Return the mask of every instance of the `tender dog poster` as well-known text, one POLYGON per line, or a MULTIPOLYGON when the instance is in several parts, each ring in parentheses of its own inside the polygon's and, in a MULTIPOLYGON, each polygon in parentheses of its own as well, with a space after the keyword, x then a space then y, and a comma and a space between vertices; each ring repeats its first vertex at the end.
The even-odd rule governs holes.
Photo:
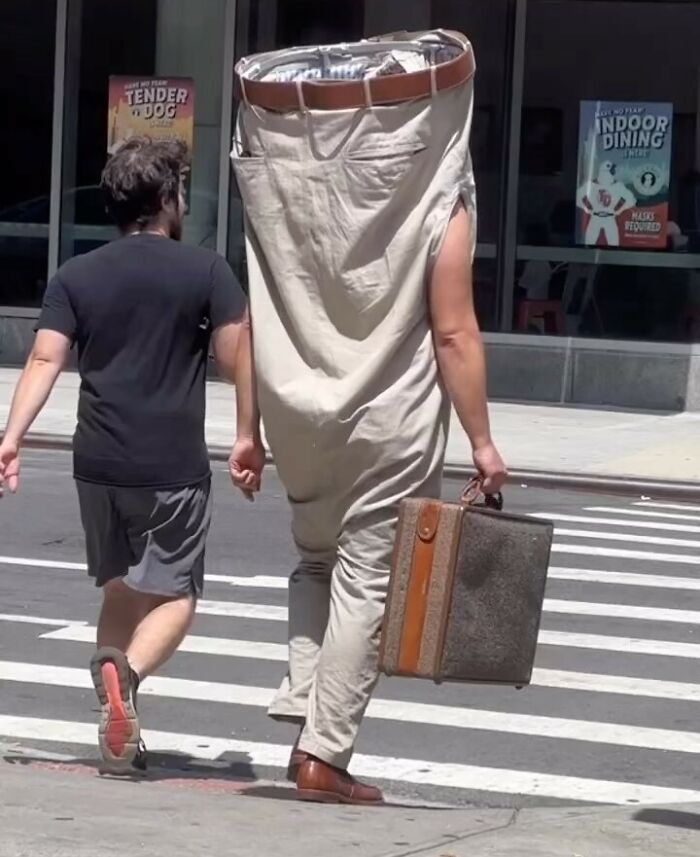
MULTIPOLYGON (((123 143, 135 136, 147 136, 154 140, 179 139, 186 143, 191 155, 193 148, 194 124, 194 81, 190 78, 144 78, 125 76, 110 76, 109 81, 108 135, 108 154, 112 153, 123 143)), ((190 176, 188 171, 185 187, 188 196, 190 176)))

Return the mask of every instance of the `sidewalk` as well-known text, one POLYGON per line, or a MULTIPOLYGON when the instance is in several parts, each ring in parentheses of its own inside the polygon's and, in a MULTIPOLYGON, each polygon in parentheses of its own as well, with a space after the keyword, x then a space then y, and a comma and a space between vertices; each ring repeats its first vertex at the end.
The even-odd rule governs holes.
POLYGON ((0 747, 0 857, 118 857, 142 855, 153 857, 338 857, 488 857, 696 857, 700 850, 700 806, 688 804, 655 809, 650 807, 525 809, 458 809, 391 805, 379 809, 297 803, 290 788, 268 784, 236 782, 225 776, 204 780, 184 779, 134 783, 97 778, 94 769, 80 764, 37 763, 8 756, 0 747))
MULTIPOLYGON (((700 413, 671 414, 624 412, 600 409, 494 402, 491 407, 494 436, 505 457, 512 472, 529 471, 550 474, 571 474, 583 477, 697 483, 700 490, 700 413)), ((51 435, 68 440, 74 430, 78 383, 77 374, 67 372, 61 378, 45 410, 33 428, 34 436, 51 435)), ((235 418, 234 391, 227 385, 217 382, 208 382, 207 441, 213 449, 221 453, 230 447, 234 434, 235 418)), ((459 469, 470 466, 467 441, 454 417, 447 454, 448 468, 459 469)), ((19 374, 17 369, 0 368, 0 425, 4 425, 14 385, 19 374)))

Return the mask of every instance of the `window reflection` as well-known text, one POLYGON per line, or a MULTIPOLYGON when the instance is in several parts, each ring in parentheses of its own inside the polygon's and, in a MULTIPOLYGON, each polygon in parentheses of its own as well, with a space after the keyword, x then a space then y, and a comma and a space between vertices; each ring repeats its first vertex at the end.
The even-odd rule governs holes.
POLYGON ((518 240, 513 329, 524 332, 691 342, 697 336, 700 313, 700 151, 697 147, 698 88, 696 35, 700 28, 700 5, 684 3, 624 2, 608 0, 531 0, 528 10, 520 163, 518 240), (577 242, 576 193, 579 169, 580 102, 673 103, 673 146, 671 159, 668 238, 660 249, 593 248, 577 242))
POLYGON ((46 283, 48 252, 48 239, 55 25, 55 3, 44 0, 23 0, 23 3, 4 3, 0 8, 0 102, 3 106, 3 121, 0 125, 0 149, 3 153, 4 168, 0 185, 0 305, 36 306, 40 303, 46 283))

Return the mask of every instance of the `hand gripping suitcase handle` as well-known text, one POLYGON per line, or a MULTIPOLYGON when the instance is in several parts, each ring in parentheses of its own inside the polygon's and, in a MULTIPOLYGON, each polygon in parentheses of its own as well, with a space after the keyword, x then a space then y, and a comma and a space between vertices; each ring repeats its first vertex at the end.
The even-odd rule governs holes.
POLYGON ((483 506, 489 509, 498 511, 502 511, 504 503, 502 493, 500 492, 490 495, 483 492, 483 478, 477 475, 468 482, 463 491, 460 500, 461 504, 467 506, 483 506), (484 501, 479 501, 481 497, 484 501))

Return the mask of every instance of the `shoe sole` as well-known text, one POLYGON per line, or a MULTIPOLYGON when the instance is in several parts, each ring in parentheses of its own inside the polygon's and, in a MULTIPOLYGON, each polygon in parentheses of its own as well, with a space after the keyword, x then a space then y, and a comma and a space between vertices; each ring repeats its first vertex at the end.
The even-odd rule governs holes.
POLYGON ((133 766, 138 753, 140 738, 140 728, 138 716, 131 700, 131 676, 128 663, 124 654, 116 649, 104 648, 96 652, 91 661, 91 673, 96 692, 101 706, 101 717, 98 734, 98 738, 102 761, 99 771, 104 774, 138 776, 141 772, 133 766))
POLYGON ((366 800, 361 800, 343 796, 336 793, 310 789, 301 789, 297 788, 297 798, 303 801, 328 804, 337 804, 367 806, 380 806, 384 804, 384 799, 379 799, 370 801, 366 800))

